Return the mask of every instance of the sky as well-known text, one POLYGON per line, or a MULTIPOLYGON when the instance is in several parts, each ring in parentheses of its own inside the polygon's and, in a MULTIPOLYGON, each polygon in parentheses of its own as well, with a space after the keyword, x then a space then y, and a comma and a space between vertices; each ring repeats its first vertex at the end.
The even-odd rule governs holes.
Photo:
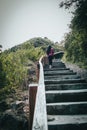
POLYGON ((55 42, 59 42, 64 39, 63 38, 65 33, 69 32, 69 26, 72 17, 71 13, 63 8, 59 8, 59 4, 61 0, 0 0, 0 45, 4 46, 3 47, 3 50, 10 48, 14 46, 22 43, 32 38, 37 37, 43 37, 41 38, 48 37, 51 41, 55 42))

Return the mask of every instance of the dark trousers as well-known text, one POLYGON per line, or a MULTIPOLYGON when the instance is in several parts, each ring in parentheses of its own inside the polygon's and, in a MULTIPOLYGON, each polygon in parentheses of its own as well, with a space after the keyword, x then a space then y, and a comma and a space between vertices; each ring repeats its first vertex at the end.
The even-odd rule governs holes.
POLYGON ((49 64, 50 65, 52 65, 52 62, 53 56, 48 56, 49 64))

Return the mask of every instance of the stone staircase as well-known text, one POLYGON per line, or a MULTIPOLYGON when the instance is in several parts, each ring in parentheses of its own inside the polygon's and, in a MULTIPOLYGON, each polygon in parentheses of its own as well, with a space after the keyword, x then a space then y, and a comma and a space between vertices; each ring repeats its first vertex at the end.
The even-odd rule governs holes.
POLYGON ((46 88, 46 100, 48 124, 48 130, 87 130, 87 82, 79 76, 74 72, 68 68, 66 68, 65 64, 60 61, 57 61, 57 60, 53 62, 53 66, 52 69, 50 69, 44 68, 45 90, 46 88))

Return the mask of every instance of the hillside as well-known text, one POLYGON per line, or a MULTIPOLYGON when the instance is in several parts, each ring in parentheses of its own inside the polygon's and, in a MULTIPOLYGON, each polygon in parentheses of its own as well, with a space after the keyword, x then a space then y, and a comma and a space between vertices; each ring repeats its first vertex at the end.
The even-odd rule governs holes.
POLYGON ((42 55, 46 54, 46 49, 48 45, 52 45, 55 50, 55 52, 59 52, 57 51, 64 49, 60 47, 56 44, 55 46, 54 42, 53 42, 46 37, 44 38, 36 37, 38 38, 33 38, 23 43, 13 47, 9 49, 4 51, 0 56, 1 71, 0 80, 1 80, 0 83, 0 100, 4 99, 11 93, 19 89, 27 89, 29 83, 36 82, 36 78, 35 73, 36 64, 39 59, 42 55))
POLYGON ((54 42, 50 41, 47 37, 43 38, 37 37, 39 38, 34 38, 27 41, 23 43, 6 50, 0 54, 0 128, 2 128, 4 130, 9 130, 14 128, 14 130, 19 129, 23 130, 25 129, 27 130, 28 128, 29 111, 28 104, 28 85, 33 82, 36 82, 37 78, 36 77, 36 68, 37 62, 41 56, 46 54, 46 49, 48 45, 52 45, 56 53, 64 48, 58 47, 57 43, 55 46, 54 42), (9 124, 10 122, 10 126, 9 124))

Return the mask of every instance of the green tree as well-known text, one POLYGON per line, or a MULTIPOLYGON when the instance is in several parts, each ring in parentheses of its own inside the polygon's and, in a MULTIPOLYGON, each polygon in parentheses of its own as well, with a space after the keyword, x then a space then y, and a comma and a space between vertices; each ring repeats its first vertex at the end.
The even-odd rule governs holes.
POLYGON ((70 60, 74 62, 81 62, 86 65, 87 63, 86 64, 87 58, 86 59, 87 55, 87 50, 86 52, 87 48, 87 1, 85 0, 68 0, 64 2, 64 0, 60 5, 61 7, 65 6, 65 8, 70 8, 74 3, 75 8, 75 12, 74 10, 73 15, 74 15, 70 25, 71 31, 68 35, 67 33, 67 36, 65 40, 65 49, 67 53, 67 55, 66 55, 68 60, 70 60))
POLYGON ((6 74, 3 68, 1 55, 0 57, 0 88, 3 88, 6 84, 7 80, 6 79, 6 74))

